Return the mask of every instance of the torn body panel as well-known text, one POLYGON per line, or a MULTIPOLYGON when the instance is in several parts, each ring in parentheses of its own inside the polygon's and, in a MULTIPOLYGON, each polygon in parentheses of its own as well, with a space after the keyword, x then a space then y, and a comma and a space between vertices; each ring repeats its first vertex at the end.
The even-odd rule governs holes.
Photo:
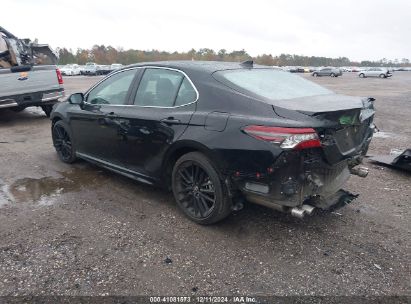
POLYGON ((405 149, 402 153, 398 154, 386 155, 379 155, 370 157, 370 161, 371 160, 375 162, 384 164, 393 167, 411 172, 411 149, 405 149))

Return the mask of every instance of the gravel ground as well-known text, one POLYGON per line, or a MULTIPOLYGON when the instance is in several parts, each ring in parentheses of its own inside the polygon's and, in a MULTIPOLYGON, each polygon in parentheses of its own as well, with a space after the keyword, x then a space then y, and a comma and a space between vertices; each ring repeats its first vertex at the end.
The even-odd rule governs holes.
MULTIPOLYGON (((367 178, 352 177, 345 188, 361 196, 348 206, 333 213, 320 214, 300 220, 275 211, 251 204, 219 224, 205 227, 197 225, 187 220, 177 208, 170 193, 135 182, 83 162, 70 166, 59 161, 53 149, 50 134, 50 122, 41 111, 34 108, 19 113, 0 111, 0 295, 261 295, 411 295, 410 282, 410 213, 411 191, 410 174, 366 162, 371 171, 367 178)), ((360 79, 353 74, 347 73, 338 78, 321 77, 313 80, 340 93, 375 97, 377 110, 376 123, 381 132, 373 140, 368 154, 388 154, 391 148, 411 148, 411 73, 397 71, 391 79, 360 79)), ((67 92, 83 91, 101 77, 65 77, 67 92)))

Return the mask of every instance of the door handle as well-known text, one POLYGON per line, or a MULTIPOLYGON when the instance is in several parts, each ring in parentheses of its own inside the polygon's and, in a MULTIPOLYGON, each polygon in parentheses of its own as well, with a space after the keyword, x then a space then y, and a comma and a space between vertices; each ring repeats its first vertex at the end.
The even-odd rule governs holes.
POLYGON ((178 124, 179 124, 182 122, 178 119, 173 118, 175 117, 167 117, 169 118, 165 118, 160 121, 162 122, 169 125, 178 124))
POLYGON ((117 117, 119 117, 113 112, 112 112, 105 114, 103 117, 98 119, 98 123, 101 125, 111 125, 115 122, 113 120, 117 117))

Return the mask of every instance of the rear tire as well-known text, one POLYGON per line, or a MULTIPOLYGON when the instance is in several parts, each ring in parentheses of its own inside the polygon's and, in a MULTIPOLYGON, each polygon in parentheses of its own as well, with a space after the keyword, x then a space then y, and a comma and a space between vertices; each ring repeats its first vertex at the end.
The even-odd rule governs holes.
POLYGON ((62 161, 66 163, 73 163, 77 159, 75 153, 75 149, 73 144, 71 132, 70 133, 69 129, 63 121, 60 120, 52 125, 52 136, 53 144, 60 159, 62 161))
POLYGON ((42 109, 45 113, 47 117, 50 117, 50 115, 52 111, 53 105, 45 105, 40 107, 42 108, 42 109))
POLYGON ((231 201, 229 197, 227 187, 211 160, 201 153, 197 152, 190 152, 178 159, 174 166, 172 174, 172 189, 177 204, 187 217, 196 223, 205 225, 215 223, 227 217, 231 212, 231 201))

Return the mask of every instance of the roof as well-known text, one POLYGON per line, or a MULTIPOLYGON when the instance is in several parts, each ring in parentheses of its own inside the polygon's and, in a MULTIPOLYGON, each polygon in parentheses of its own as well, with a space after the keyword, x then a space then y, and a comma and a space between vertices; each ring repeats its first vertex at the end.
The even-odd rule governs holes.
MULTIPOLYGON (((136 64, 129 65, 128 67, 143 66, 158 66, 172 68, 180 69, 186 71, 197 71, 213 73, 213 72, 221 70, 235 69, 239 69, 250 68, 247 66, 241 65, 241 62, 235 62, 213 61, 191 61, 187 60, 185 61, 167 61, 147 62, 143 62, 136 64)), ((269 66, 265 66, 253 64, 253 68, 270 68, 269 66)))

